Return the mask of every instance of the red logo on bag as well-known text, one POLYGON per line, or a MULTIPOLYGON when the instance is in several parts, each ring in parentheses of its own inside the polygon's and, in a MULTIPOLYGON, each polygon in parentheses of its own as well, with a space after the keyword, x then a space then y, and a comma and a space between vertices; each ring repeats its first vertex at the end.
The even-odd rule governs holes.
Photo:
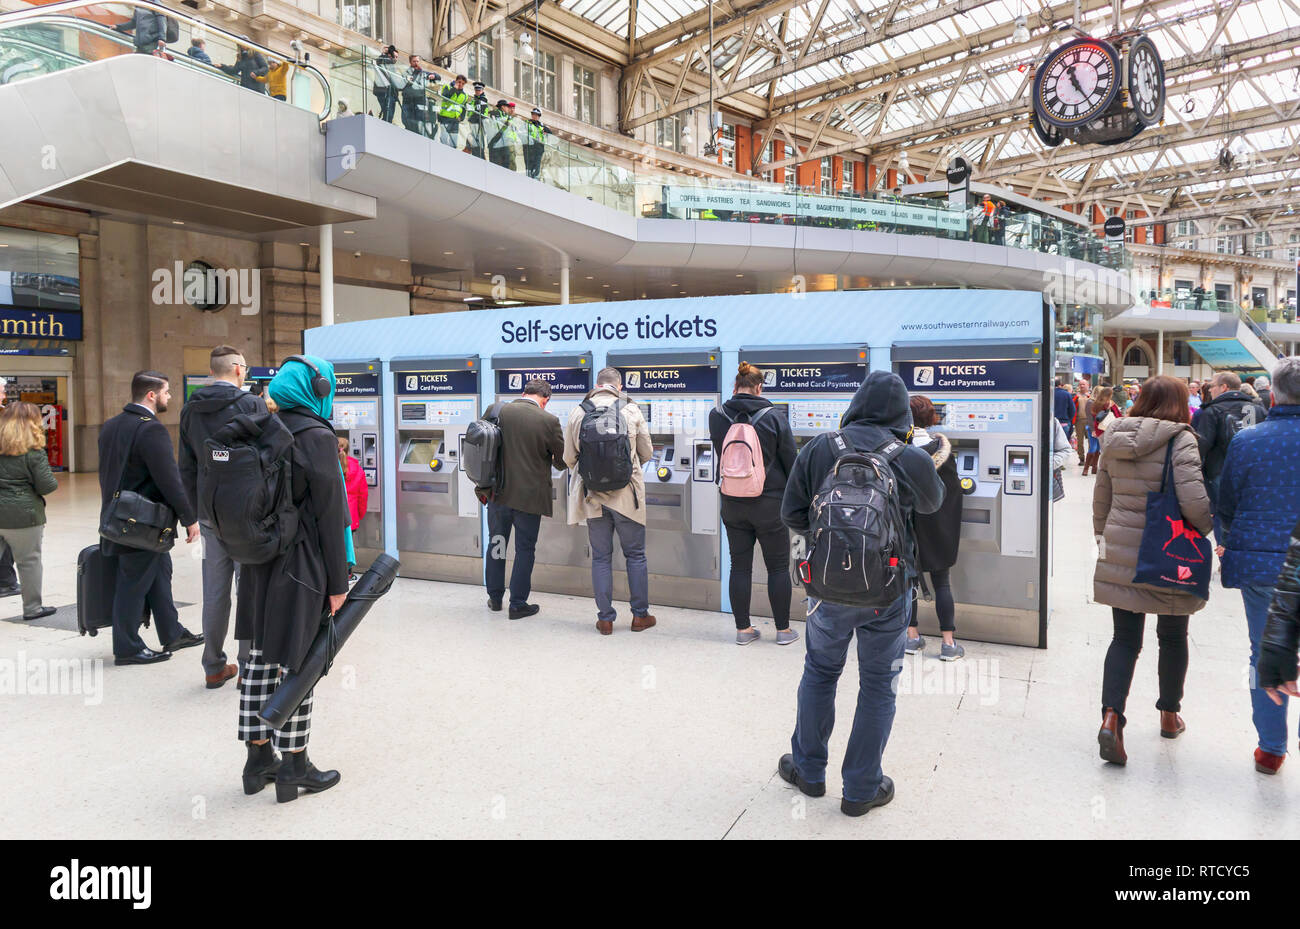
POLYGON ((1173 557, 1198 563, 1205 560, 1196 542, 1205 540, 1203 536, 1193 527, 1187 524, 1181 519, 1176 520, 1167 516, 1167 520, 1171 526, 1171 538, 1162 546, 1162 551, 1167 552, 1172 544, 1182 538, 1187 539, 1191 544, 1195 557, 1188 557, 1174 553, 1168 553, 1173 557))
POLYGON ((1177 568, 1177 573, 1179 581, 1187 581, 1192 575, 1191 569, 1184 565, 1179 565, 1177 568))

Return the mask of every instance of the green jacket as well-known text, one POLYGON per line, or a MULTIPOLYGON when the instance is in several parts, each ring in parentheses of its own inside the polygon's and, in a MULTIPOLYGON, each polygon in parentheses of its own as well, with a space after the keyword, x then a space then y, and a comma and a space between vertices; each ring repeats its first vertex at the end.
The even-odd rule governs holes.
POLYGON ((445 119, 460 120, 464 118, 468 96, 464 91, 458 91, 451 85, 444 85, 440 94, 439 118, 445 119))
POLYGON ((44 497, 57 489, 58 484, 50 469, 46 452, 38 447, 21 456, 0 455, 0 528, 7 529, 27 528, 44 525, 46 521, 44 497))

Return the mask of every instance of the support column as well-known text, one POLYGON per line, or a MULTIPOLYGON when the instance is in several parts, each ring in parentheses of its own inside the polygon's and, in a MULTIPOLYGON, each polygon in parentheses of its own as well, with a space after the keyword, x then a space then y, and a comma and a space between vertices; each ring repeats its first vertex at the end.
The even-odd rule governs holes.
POLYGON ((560 305, 566 305, 570 303, 570 261, 567 253, 561 253, 560 286, 560 305))
POLYGON ((1163 375, 1163 363, 1164 347, 1163 328, 1157 331, 1157 344, 1156 375, 1163 375))
POLYGON ((330 326, 334 324, 334 307, 333 234, 332 224, 327 224, 320 227, 320 288, 321 326, 330 326))

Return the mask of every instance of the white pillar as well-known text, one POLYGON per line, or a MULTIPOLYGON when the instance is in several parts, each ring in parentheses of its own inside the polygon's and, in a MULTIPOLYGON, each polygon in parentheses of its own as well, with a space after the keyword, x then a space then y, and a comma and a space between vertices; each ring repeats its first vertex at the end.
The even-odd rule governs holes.
POLYGON ((330 326, 334 324, 334 300, 333 247, 332 224, 327 224, 320 227, 320 267, 319 272, 320 286, 321 326, 330 326))
POLYGON ((1163 328, 1156 331, 1158 335, 1156 370, 1157 375, 1163 374, 1163 328))
POLYGON ((562 253, 561 258, 560 281, 560 305, 568 305, 570 301, 570 276, 569 257, 566 253, 562 253))

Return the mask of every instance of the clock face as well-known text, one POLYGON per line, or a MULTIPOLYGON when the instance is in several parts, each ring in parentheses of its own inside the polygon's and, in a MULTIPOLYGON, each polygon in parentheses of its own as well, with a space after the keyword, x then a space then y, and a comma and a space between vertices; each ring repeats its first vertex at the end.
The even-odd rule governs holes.
POLYGON ((1119 83, 1119 62, 1117 53, 1109 43, 1097 39, 1081 38, 1066 43, 1051 53, 1036 74, 1034 106, 1044 123, 1064 128, 1081 125, 1104 113, 1117 95, 1119 83))
POLYGON ((1158 123, 1163 116, 1166 92, 1163 66, 1157 50, 1151 40, 1145 36, 1139 36, 1130 44, 1128 66, 1129 98, 1138 119, 1145 127, 1158 123))

